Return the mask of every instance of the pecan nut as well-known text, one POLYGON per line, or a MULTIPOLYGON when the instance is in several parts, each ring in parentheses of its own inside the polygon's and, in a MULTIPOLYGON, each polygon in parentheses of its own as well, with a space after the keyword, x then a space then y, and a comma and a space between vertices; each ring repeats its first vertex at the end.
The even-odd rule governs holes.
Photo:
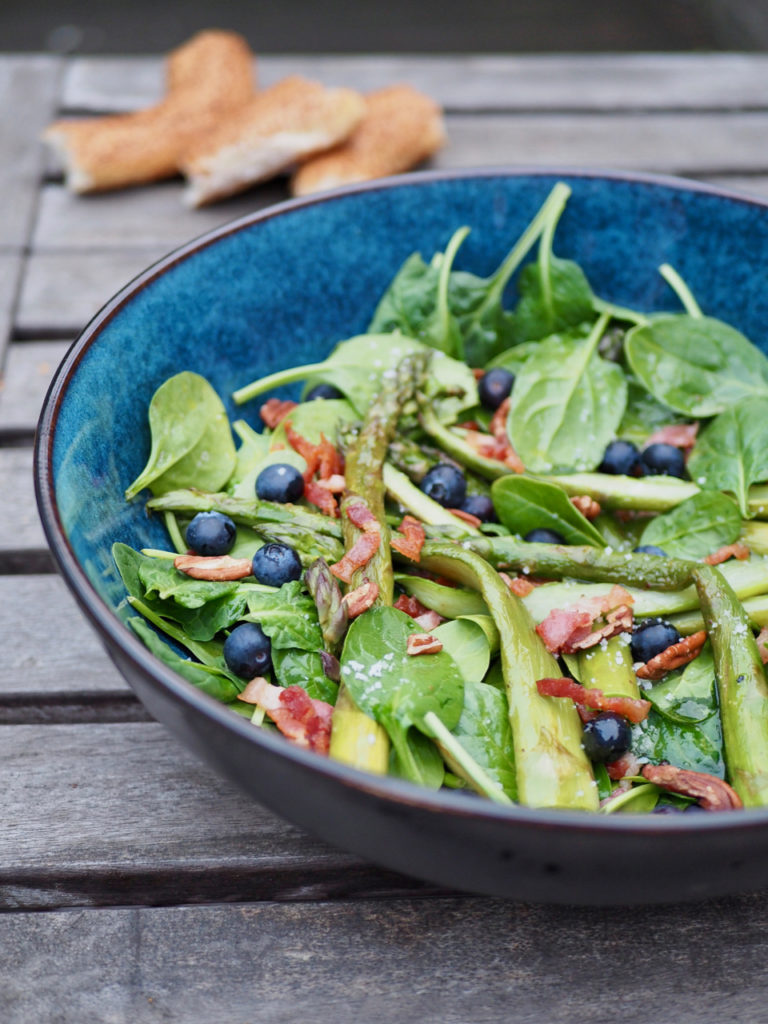
POLYGON ((642 775, 648 781, 671 792, 695 798, 702 808, 708 811, 718 811, 740 809, 743 805, 740 798, 730 785, 717 777, 712 775, 679 768, 669 764, 655 765, 645 764, 642 770, 642 775))
POLYGON ((577 495, 570 498, 571 504, 589 520, 593 520, 600 515, 602 510, 600 504, 594 499, 588 495, 577 495))
POLYGON ((347 614, 350 619, 357 617, 372 606, 378 597, 379 593, 379 587, 377 583, 366 578, 363 583, 356 588, 349 592, 342 598, 342 602, 346 608, 347 614))
POLYGON ((253 572, 251 559, 235 558, 228 555, 218 556, 201 556, 190 553, 176 556, 174 563, 176 569, 195 579, 211 581, 233 581, 250 576, 253 572))
POLYGON ((437 653, 441 651, 443 647, 442 642, 436 637, 427 633, 411 633, 407 639, 407 654, 413 656, 432 653, 437 653))
POLYGON ((687 664, 698 656, 707 638, 706 630, 701 630, 668 647, 636 670, 636 674, 639 678, 654 681, 661 679, 668 672, 687 664))

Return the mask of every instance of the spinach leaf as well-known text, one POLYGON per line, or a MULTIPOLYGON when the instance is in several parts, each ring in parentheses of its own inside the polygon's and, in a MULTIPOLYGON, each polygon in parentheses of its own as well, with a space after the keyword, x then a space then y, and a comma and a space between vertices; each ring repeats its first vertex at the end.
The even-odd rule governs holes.
POLYGON ((741 530, 741 517, 738 509, 732 500, 718 491, 703 491, 686 500, 672 510, 649 521, 641 536, 640 544, 658 546, 671 557, 698 560, 726 545, 732 543, 739 537, 741 530))
POLYGON ((388 774, 396 777, 414 781, 430 789, 437 790, 444 784, 445 768, 440 751, 428 737, 416 728, 408 728, 404 736, 404 746, 399 749, 407 753, 404 761, 394 746, 390 748, 388 774))
POLYGON ((420 253, 415 252, 407 258, 380 299, 368 328, 369 334, 381 334, 399 331, 411 337, 417 338, 435 305, 439 272, 437 261, 426 264, 420 253))
POLYGON ((273 649, 295 648, 306 651, 319 651, 323 646, 323 639, 315 604, 311 597, 302 591, 302 582, 297 580, 285 584, 277 590, 266 592, 250 591, 247 596, 247 612, 242 616, 243 620, 257 622, 270 638, 273 649))
POLYGON ((471 756, 502 789, 510 799, 517 800, 514 750, 506 696, 502 689, 480 682, 465 682, 464 703, 461 716, 454 732, 463 747, 471 756))
POLYGON ((233 422, 232 428, 242 442, 236 452, 235 466, 228 483, 228 490, 234 494, 238 494, 238 485, 247 479, 250 484, 250 489, 243 492, 243 497, 252 497, 254 492, 253 485, 257 469, 269 451, 270 437, 268 433, 260 433, 255 430, 242 419, 233 422))
POLYGON ((628 391, 625 412, 617 431, 617 437, 631 441, 641 447, 649 436, 658 429, 664 426, 684 422, 684 418, 650 394, 634 375, 627 374, 628 391))
POLYGON ((311 698, 335 704, 339 686, 325 675, 320 654, 316 651, 299 650, 294 648, 279 648, 272 646, 272 663, 277 682, 284 687, 299 685, 306 691, 311 698))
POLYGON ((625 336, 625 354, 631 368, 644 387, 661 402, 690 417, 710 417, 755 395, 768 396, 768 359, 742 333, 714 318, 677 314, 657 317, 647 324, 633 327, 625 336))
POLYGON ((516 378, 508 422, 508 432, 511 443, 529 471, 546 473, 555 470, 589 470, 598 466, 608 442, 614 438, 625 409, 627 389, 623 372, 617 364, 604 361, 596 351, 607 321, 604 315, 597 323, 586 340, 554 336, 539 343, 538 350, 525 364, 516 378))
POLYGON ((199 689, 220 701, 227 703, 235 700, 244 687, 244 683, 238 684, 229 676, 215 667, 199 664, 184 658, 178 654, 166 643, 140 618, 130 618, 129 624, 153 655, 199 689))
POLYGON ((699 656, 682 671, 671 674, 667 680, 652 689, 648 695, 654 705, 645 721, 633 726, 632 750, 640 759, 658 763, 665 760, 678 767, 725 777, 725 769, 721 723, 717 700, 714 666, 710 650, 707 646, 699 656))
POLYGON ((516 337, 521 341, 541 339, 555 333, 594 319, 593 296, 589 283, 581 267, 573 261, 555 257, 551 250, 551 239, 546 231, 541 240, 538 261, 527 265, 521 271, 518 284, 520 299, 514 311, 516 337))
POLYGON ((465 682, 478 682, 482 680, 489 666, 491 653, 489 640, 481 624, 472 619, 460 618, 443 623, 430 632, 441 641, 444 649, 453 659, 465 682))
POLYGON ((729 492, 735 495, 743 518, 750 518, 748 492, 751 485, 768 480, 768 396, 748 399, 726 410, 709 423, 699 437, 689 459, 688 468, 692 478, 700 487, 729 492))
POLYGON ((543 527, 555 530, 563 536, 567 544, 605 546, 603 537, 593 524, 573 505, 565 491, 555 484, 519 475, 498 478, 491 487, 494 506, 501 521, 511 532, 523 536, 533 529, 543 527))
POLYGON ((449 731, 456 726, 461 713, 464 683, 460 671, 447 652, 414 656, 407 655, 408 634, 421 631, 411 618, 393 607, 374 607, 354 620, 347 634, 341 658, 341 678, 358 708, 378 721, 386 730, 394 746, 401 769, 412 781, 420 781, 423 774, 406 740, 408 730, 413 727, 425 732, 424 718, 431 710, 449 731))
POLYGON ((213 491, 221 489, 227 482, 236 464, 235 447, 225 409, 219 397, 205 378, 190 372, 182 372, 170 378, 156 390, 149 405, 149 422, 151 434, 151 450, 146 466, 124 494, 128 500, 148 486, 155 495, 178 488, 191 486, 213 491))

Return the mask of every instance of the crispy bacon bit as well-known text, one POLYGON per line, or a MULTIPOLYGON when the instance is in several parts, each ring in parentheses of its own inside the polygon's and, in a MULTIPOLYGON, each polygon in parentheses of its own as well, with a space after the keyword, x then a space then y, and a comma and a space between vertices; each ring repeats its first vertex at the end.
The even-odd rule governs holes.
POLYGON ((428 632, 434 629, 444 621, 443 617, 433 610, 429 610, 413 619, 424 631, 428 632))
POLYGON ((470 431, 480 431, 480 425, 477 421, 473 420, 463 421, 456 424, 457 428, 470 431))
POLYGON ((650 782, 671 792, 695 798, 701 807, 708 811, 719 811, 739 809, 743 806, 741 799, 731 786, 724 781, 713 775, 680 768, 669 764, 655 765, 645 764, 642 769, 642 775, 650 782))
POLYGON ((285 426, 286 436, 292 448, 306 460, 307 468, 304 474, 305 481, 310 480, 316 473, 320 479, 326 479, 335 474, 341 474, 343 470, 343 459, 331 442, 322 433, 319 444, 315 444, 294 430, 290 421, 286 421, 285 426))
POLYGON ((554 609, 535 629, 551 653, 571 653, 594 646, 603 639, 606 639, 632 628, 632 596, 622 587, 614 585, 609 593, 591 598, 584 598, 562 609, 554 609), (604 622, 594 629, 600 619, 604 622))
POLYGON ((610 779, 616 781, 623 779, 629 776, 636 776, 640 774, 640 763, 635 755, 631 752, 628 752, 611 762, 607 762, 605 766, 610 779))
POLYGON ((285 432, 288 442, 295 451, 304 458, 307 464, 307 470, 305 473, 305 479, 313 476, 318 464, 318 459, 317 446, 294 430, 289 419, 285 424, 285 432))
POLYGON ((370 608, 375 602, 379 594, 379 587, 377 583, 366 578, 361 585, 346 594, 341 600, 346 607, 347 613, 350 619, 354 618, 370 608))
POLYGON ((413 656, 425 654, 437 653, 441 651, 443 647, 442 643, 438 638, 433 636, 428 633, 411 633, 407 639, 407 654, 413 656))
POLYGON ((345 510, 345 514, 349 520, 353 525, 367 533, 380 533, 380 527, 378 521, 367 505, 361 501, 357 501, 346 506, 345 510))
POLYGON ((425 606, 416 598, 406 594, 402 594, 394 603, 394 607, 415 619, 430 610, 425 606))
POLYGON ((342 456, 333 444, 321 432, 320 441, 316 448, 317 456, 317 473, 319 478, 324 480, 336 475, 341 475, 344 471, 344 461, 342 456))
POLYGON ((398 528, 398 532, 391 535, 391 547, 404 556, 416 562, 420 560, 421 551, 426 539, 423 525, 416 518, 406 514, 398 528))
POLYGON ((449 508, 448 511, 455 516, 465 522, 475 527, 480 527, 483 521, 478 517, 461 509, 455 508, 449 508))
POLYGON ((242 692, 238 695, 237 699, 243 702, 255 705, 259 703, 259 698, 263 691, 261 685, 265 683, 269 685, 267 680, 263 677, 256 676, 249 681, 242 692))
POLYGON ((665 426, 653 433, 644 443, 644 447, 657 443, 663 443, 683 449, 690 449, 695 445, 699 423, 698 421, 688 424, 678 424, 665 426))
POLYGON ((502 402, 495 411, 490 423, 490 433, 498 440, 507 443, 507 431, 506 427, 511 403, 511 397, 507 396, 502 402))
POLYGON ((536 584, 523 576, 511 577, 505 572, 500 572, 499 575, 509 590, 517 596, 523 598, 535 588, 536 584))
POLYGON ((669 672, 691 662, 700 652, 707 638, 706 630, 701 630, 668 647, 636 670, 636 674, 639 678, 655 681, 660 679, 669 672))
POLYGON ((760 631, 756 639, 758 650, 763 665, 768 663, 768 626, 764 626, 760 631))
POLYGON ((228 555, 220 556, 204 556, 188 553, 177 556, 174 560, 174 565, 176 569, 195 579, 214 581, 231 581, 241 579, 252 575, 252 560, 244 558, 234 558, 228 555))
POLYGON ((712 565, 718 565, 728 560, 733 557, 739 560, 745 560, 749 558, 751 553, 749 548, 744 544, 740 542, 735 543, 723 546, 716 551, 705 557, 703 561, 707 564, 712 565))
POLYGON ((270 398, 260 407, 260 417, 268 428, 273 429, 288 415, 296 408, 298 403, 290 400, 282 400, 275 398, 270 398))
POLYGON ((575 703, 595 710, 616 712, 635 724, 646 719, 652 705, 650 701, 622 696, 606 697, 600 689, 588 689, 566 677, 541 679, 537 681, 537 689, 542 696, 569 697, 575 703))
POLYGON ((602 510, 600 504, 588 495, 577 495, 570 498, 571 502, 577 510, 581 512, 588 520, 592 520, 596 518, 600 515, 602 510))
POLYGON ((328 752, 330 737, 333 707, 325 702, 310 698, 302 687, 295 685, 285 688, 269 684, 264 678, 256 677, 248 685, 239 698, 260 706, 284 735, 298 745, 324 754, 328 752))
POLYGON ((346 552, 342 559, 329 567, 334 576, 346 583, 350 582, 355 571, 368 564, 379 549, 380 541, 380 535, 378 531, 363 533, 355 542, 350 550, 346 552))
POLYGON ((473 368, 472 373, 476 380, 480 380, 484 375, 486 371, 482 368, 473 368))
POLYGON ((340 513, 335 499, 332 492, 329 489, 322 487, 320 481, 310 480, 305 481, 304 490, 304 496, 308 501, 316 506, 325 514, 331 517, 338 517, 340 513))

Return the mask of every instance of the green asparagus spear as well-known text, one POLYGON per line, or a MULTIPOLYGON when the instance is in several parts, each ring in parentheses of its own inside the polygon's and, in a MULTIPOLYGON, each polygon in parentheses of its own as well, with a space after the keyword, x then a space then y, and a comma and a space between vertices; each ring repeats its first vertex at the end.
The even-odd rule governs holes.
POLYGON ((523 604, 510 592, 490 565, 474 553, 451 543, 427 542, 422 551, 421 566, 479 590, 492 615, 501 637, 501 656, 513 736, 519 800, 528 806, 565 807, 594 810, 598 807, 597 789, 581 741, 582 729, 576 710, 570 701, 541 697, 536 686, 537 679, 561 675, 556 661, 536 634, 523 604))
POLYGON ((694 570, 694 578, 713 652, 721 713, 726 764, 730 782, 747 807, 768 805, 768 684, 747 614, 721 573, 715 568, 701 565, 694 570))
POLYGON ((579 677, 582 684, 588 688, 599 688, 607 695, 616 696, 625 696, 637 699, 641 697, 633 665, 633 661, 629 646, 629 639, 625 634, 620 634, 578 655, 579 677))

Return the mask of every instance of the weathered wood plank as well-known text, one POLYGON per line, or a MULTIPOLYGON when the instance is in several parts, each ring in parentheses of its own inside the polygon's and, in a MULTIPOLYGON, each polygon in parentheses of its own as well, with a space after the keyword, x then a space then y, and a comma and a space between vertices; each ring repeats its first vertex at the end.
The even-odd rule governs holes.
POLYGON ((97 1021, 101 1024, 202 1021, 337 1024, 421 1022, 425 1024, 487 1024, 512 1020, 517 1024, 608 1024, 618 1019, 627 1024, 715 1024, 764 1021, 768 989, 765 897, 744 897, 701 905, 684 912, 677 908, 614 912, 534 907, 486 898, 444 897, 430 900, 358 901, 332 904, 94 910, 36 915, 5 915, 0 921, 5 967, 0 985, 5 1024, 26 1024, 30 1021, 97 1021), (53 1007, 66 1008, 54 1017, 53 1007))
POLYGON ((56 108, 61 62, 58 58, 38 56, 5 56, 0 61, 0 95, 3 99, 4 114, 0 139, 0 247, 23 246, 27 242, 36 196, 37 183, 43 164, 43 148, 37 141, 38 134, 51 119, 56 108))
POLYGON ((324 899, 333 895, 428 890, 423 885, 368 866, 352 855, 338 852, 289 825, 225 783, 179 745, 162 727, 154 723, 94 724, 82 725, 3 725, 3 828, 0 832, 0 909, 15 909, 97 905, 279 899, 324 899))
POLYGON ((54 372, 67 350, 68 342, 20 342, 9 345, 4 371, 0 380, 0 435, 11 436, 32 436, 43 400, 54 372))
MULTIPOLYGON (((418 56, 326 56, 300 55, 259 57, 256 64, 261 83, 266 86, 290 74, 302 74, 330 85, 345 85, 366 91, 404 80, 427 92, 450 110, 602 110, 677 109, 684 110, 765 108, 768 56, 764 54, 637 54, 586 54, 491 56, 482 55, 418 56)), ((84 57, 71 60, 62 89, 62 106, 76 111, 129 111, 155 102, 163 93, 163 72, 160 58, 114 58, 84 57)))
MULTIPOLYGON (((23 257, 21 251, 13 252, 0 252, 0 387, 2 387, 2 370, 5 354, 12 328, 15 304, 21 273, 23 257)), ((0 169, 0 187, 2 176, 2 169, 0 169)), ((3 397, 0 393, 0 402, 3 397)))
MULTIPOLYGON (((3 526, 0 542, 0 567, 4 564, 10 554, 39 551, 47 548, 37 511, 32 472, 32 448, 0 448, 0 522, 3 526)), ((35 571, 31 567, 25 571, 35 571)))

